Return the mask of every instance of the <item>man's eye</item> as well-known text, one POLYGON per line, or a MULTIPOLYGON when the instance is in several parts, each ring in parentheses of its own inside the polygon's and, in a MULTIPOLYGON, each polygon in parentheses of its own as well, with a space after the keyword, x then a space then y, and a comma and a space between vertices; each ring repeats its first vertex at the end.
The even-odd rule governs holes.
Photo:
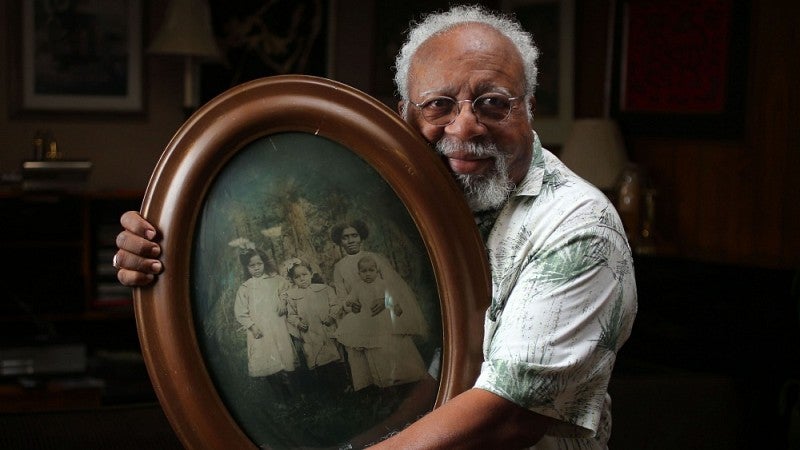
POLYGON ((444 111, 449 110, 452 106, 454 102, 450 99, 446 98, 437 98, 429 100, 425 105, 424 108, 429 110, 444 111))
POLYGON ((491 95, 481 96, 477 105, 475 105, 479 107, 500 108, 504 108, 508 106, 509 102, 505 97, 491 95))

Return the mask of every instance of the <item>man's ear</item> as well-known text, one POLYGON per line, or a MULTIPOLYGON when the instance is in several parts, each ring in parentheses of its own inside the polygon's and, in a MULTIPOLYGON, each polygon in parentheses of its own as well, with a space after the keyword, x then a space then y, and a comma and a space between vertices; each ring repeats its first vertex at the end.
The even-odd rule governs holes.
POLYGON ((402 117, 403 115, 403 110, 405 103, 405 101, 401 99, 402 100, 398 101, 397 107, 397 111, 400 116, 402 117))

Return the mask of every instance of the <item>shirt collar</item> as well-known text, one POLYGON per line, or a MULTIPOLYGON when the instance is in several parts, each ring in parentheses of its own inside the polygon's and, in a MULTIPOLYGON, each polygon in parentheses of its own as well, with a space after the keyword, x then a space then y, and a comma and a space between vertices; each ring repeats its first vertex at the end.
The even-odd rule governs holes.
MULTIPOLYGON (((536 197, 540 192, 543 184, 544 172, 544 154, 538 135, 533 131, 534 136, 532 157, 530 165, 525 176, 511 194, 511 197, 536 197)), ((485 240, 487 234, 491 230, 498 215, 509 203, 508 199, 499 209, 476 212, 472 212, 476 222, 485 240)))
POLYGON ((532 159, 530 166, 527 173, 521 182, 514 191, 513 196, 535 196, 540 193, 543 182, 544 174, 544 158, 543 151, 538 134, 534 131, 534 135, 532 159))

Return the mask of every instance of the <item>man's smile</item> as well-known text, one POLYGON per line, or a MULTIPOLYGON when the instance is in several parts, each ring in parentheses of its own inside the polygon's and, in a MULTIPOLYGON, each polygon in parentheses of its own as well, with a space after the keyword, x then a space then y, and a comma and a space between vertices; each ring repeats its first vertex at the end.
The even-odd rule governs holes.
POLYGON ((443 155, 443 157, 453 172, 457 174, 468 175, 478 175, 486 173, 494 163, 494 158, 490 156, 479 157, 479 156, 464 154, 453 154, 449 155, 443 155))

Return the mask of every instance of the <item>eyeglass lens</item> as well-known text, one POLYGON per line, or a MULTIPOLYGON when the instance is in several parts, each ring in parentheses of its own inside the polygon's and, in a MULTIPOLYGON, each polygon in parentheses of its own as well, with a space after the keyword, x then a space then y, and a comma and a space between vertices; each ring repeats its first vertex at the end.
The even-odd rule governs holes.
MULTIPOLYGON (((484 122, 499 122, 507 118, 511 110, 512 102, 517 98, 512 98, 499 94, 485 94, 480 96, 471 102, 474 113, 479 121, 484 122)), ((462 102, 457 101, 450 97, 436 97, 418 105, 422 111, 424 118, 430 123, 434 125, 447 125, 453 122, 460 112, 462 102)))

